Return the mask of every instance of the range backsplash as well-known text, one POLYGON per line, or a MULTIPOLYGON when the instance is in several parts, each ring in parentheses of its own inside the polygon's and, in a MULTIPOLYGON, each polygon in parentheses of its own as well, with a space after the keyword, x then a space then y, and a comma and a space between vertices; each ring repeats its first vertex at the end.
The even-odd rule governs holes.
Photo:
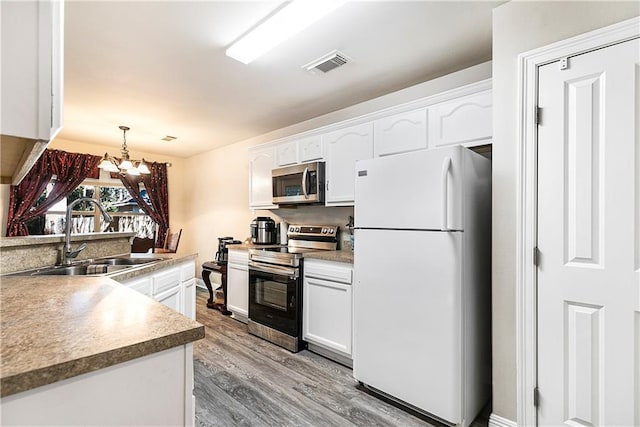
POLYGON ((329 225, 335 225, 340 227, 339 241, 341 249, 350 241, 348 228, 346 226, 350 216, 354 215, 354 207, 300 206, 289 208, 281 208, 268 211, 270 215, 277 223, 284 221, 290 224, 329 225))

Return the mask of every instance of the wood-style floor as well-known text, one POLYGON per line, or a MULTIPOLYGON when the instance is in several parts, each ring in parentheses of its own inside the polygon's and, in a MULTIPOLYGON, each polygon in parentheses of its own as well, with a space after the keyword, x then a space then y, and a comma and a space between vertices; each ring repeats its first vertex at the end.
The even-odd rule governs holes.
POLYGON ((197 289, 197 320, 205 326, 206 337, 194 344, 194 357, 196 412, 196 425, 201 426, 425 426, 433 425, 373 396, 359 388, 350 369, 306 350, 295 354, 247 333, 245 325, 206 307, 207 292, 197 289))

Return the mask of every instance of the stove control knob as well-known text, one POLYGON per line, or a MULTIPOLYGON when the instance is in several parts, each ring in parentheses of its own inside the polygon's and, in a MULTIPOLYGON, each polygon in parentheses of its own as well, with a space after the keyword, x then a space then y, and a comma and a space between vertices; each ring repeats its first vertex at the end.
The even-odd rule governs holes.
POLYGON ((289 232, 294 232, 294 228, 292 225, 289 229, 289 232))
POLYGON ((300 231, 300 227, 295 227, 295 232, 299 232, 300 231))
POLYGON ((334 229, 332 228, 330 228, 328 232, 331 234, 335 233, 334 232, 334 229))
POLYGON ((321 233, 324 234, 328 233, 327 232, 327 229, 326 228, 322 228, 322 229, 321 233))

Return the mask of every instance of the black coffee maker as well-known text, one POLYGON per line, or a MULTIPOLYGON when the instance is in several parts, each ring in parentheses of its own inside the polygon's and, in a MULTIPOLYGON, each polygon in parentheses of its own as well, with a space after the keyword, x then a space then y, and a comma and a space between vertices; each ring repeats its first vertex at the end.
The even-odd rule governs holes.
POLYGON ((215 261, 218 263, 227 263, 228 259, 228 250, 227 245, 232 244, 241 244, 242 242, 238 240, 234 240, 234 238, 230 236, 226 237, 219 237, 218 240, 219 241, 218 245, 218 249, 215 255, 215 261))

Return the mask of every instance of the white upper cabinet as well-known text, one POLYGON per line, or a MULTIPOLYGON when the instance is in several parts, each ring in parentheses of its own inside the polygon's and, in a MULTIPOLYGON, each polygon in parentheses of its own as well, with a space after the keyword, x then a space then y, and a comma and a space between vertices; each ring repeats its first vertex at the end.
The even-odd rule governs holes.
POLYGON ((298 163, 298 146, 297 141, 290 141, 288 142, 281 143, 276 146, 276 153, 277 165, 278 167, 290 165, 298 163))
POLYGON ((306 162, 313 161, 322 160, 324 155, 323 151, 322 136, 319 134, 313 136, 307 137, 297 141, 298 143, 298 150, 300 157, 300 162, 306 162))
POLYGON ((276 165, 274 157, 277 150, 273 147, 259 149, 253 148, 249 149, 249 187, 249 207, 253 209, 266 209, 278 207, 272 203, 272 170, 276 165))
POLYGON ((435 148, 443 146, 459 144, 469 147, 491 143, 492 135, 492 94, 491 89, 481 92, 461 97, 429 107, 429 121, 428 132, 429 148, 435 148))
POLYGON ((410 111, 379 119, 374 122, 374 153, 375 157, 427 148, 427 108, 410 111))
POLYGON ((1 134, 48 142, 56 136, 62 125, 63 79, 63 1, 42 1, 24 2, 2 2, 0 6, 1 12, 1 92, 1 134))
POLYGON ((325 197, 326 205, 353 205, 354 201, 355 181, 355 162, 359 160, 373 158, 373 123, 364 123, 328 133, 323 136, 326 152, 326 164, 325 168, 326 182, 326 190, 325 197))

